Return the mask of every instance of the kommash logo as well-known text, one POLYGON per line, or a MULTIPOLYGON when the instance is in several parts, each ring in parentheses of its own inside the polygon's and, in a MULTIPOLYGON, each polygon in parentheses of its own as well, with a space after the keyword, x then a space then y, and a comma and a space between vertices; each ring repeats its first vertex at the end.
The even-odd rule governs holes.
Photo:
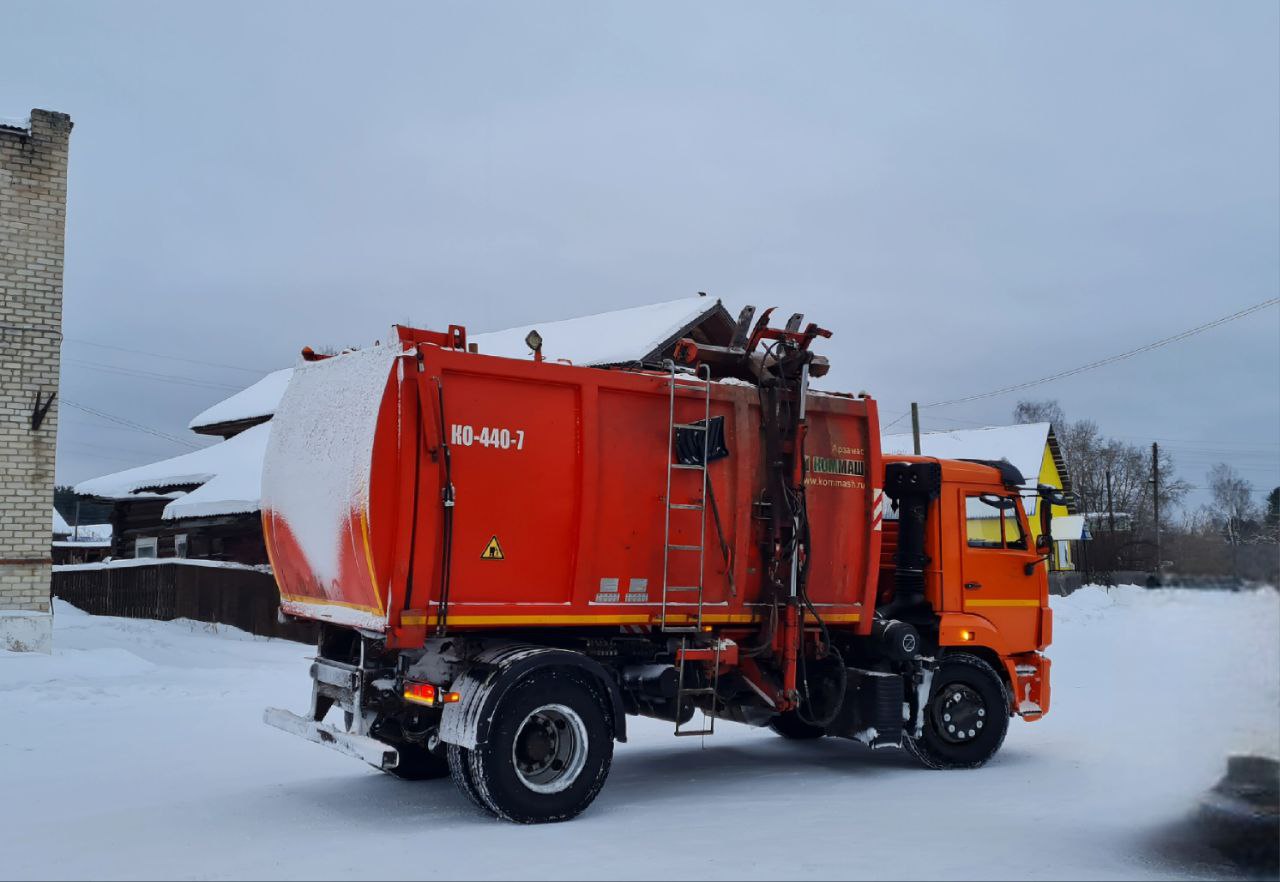
POLYGON ((845 476, 865 476, 865 461, 858 459, 846 459, 811 456, 805 456, 807 472, 830 474, 845 476))
MULTIPOLYGON (((806 486, 827 487, 866 488, 863 479, 866 473, 865 459, 835 457, 805 456, 806 486)), ((844 448, 838 452, 854 452, 854 449, 844 448)))

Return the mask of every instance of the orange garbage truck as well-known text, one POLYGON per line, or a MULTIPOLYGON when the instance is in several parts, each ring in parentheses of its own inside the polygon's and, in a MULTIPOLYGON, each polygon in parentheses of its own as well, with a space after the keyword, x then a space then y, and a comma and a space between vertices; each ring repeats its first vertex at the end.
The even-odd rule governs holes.
POLYGON ((767 727, 787 739, 846 738, 877 748, 903 748, 931 769, 976 768, 997 753, 1012 717, 1039 720, 1049 709, 1047 545, 1032 540, 1022 497, 1038 493, 1061 505, 1057 489, 1031 488, 1009 463, 881 456, 876 402, 868 396, 817 392, 809 384, 829 367, 810 345, 830 333, 795 316, 780 329, 747 307, 728 346, 680 340, 665 363, 601 369, 543 359, 535 332, 527 360, 475 352, 460 325, 441 333, 398 326, 394 343, 327 357, 305 353, 275 413, 263 474, 263 526, 285 616, 321 623, 307 712, 267 709, 267 723, 405 778, 450 777, 481 809, 522 824, 570 819, 588 807, 608 777, 615 742, 626 742, 629 715, 668 720, 675 735, 709 735, 724 721, 767 727))

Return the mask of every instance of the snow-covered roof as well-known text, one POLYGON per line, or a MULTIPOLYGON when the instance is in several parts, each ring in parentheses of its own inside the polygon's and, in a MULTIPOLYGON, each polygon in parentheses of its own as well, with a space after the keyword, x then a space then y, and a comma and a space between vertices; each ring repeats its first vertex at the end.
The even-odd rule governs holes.
MULTIPOLYGON (((1044 422, 938 432, 921 432, 921 455, 945 459, 1007 460, 1019 470, 1030 486, 1034 486, 1040 473, 1051 424, 1044 422)), ((882 435, 882 452, 886 454, 911 455, 914 451, 913 437, 911 433, 882 435)))
POLYGON ((22 118, 5 117, 0 117, 0 129, 18 130, 24 132, 29 132, 31 125, 30 114, 22 118))
POLYGON ((207 427, 250 420, 269 418, 274 412, 293 372, 292 367, 271 372, 249 387, 213 405, 194 417, 187 427, 197 431, 207 427))
POLYGON ((109 523, 101 523, 97 524, 81 524, 76 527, 72 527, 72 536, 78 536, 78 540, 74 538, 73 543, 86 542, 109 542, 113 534, 113 526, 109 523))
MULTIPOLYGON (((549 359, 568 359, 575 364, 597 366, 626 363, 646 358, 723 306, 718 299, 697 296, 677 300, 556 321, 536 322, 505 330, 469 335, 468 342, 476 343, 480 353, 515 358, 529 358, 530 352, 524 341, 529 331, 536 329, 543 339, 543 355, 549 359)), ((191 420, 187 427, 198 432, 220 425, 268 418, 273 415, 293 373, 293 368, 285 368, 269 374, 251 386, 209 407, 191 420)))
POLYGON ((531 353, 524 339, 531 330, 537 330, 543 340, 542 353, 547 360, 567 359, 578 365, 603 366, 637 361, 652 355, 678 336, 722 307, 719 300, 701 296, 676 300, 561 320, 529 323, 508 329, 468 336, 468 342, 477 344, 480 353, 515 358, 527 358, 531 353))
POLYGON ((168 519, 254 512, 260 509, 260 485, 263 460, 271 424, 265 423, 250 428, 226 440, 202 449, 158 462, 81 482, 74 488, 78 494, 110 499, 157 498, 151 490, 163 491, 193 485, 200 485, 190 492, 179 495, 165 507, 162 517, 168 519))
MULTIPOLYGON (((81 524, 76 527, 71 526, 54 507, 52 511, 52 532, 54 536, 64 535, 68 537, 68 544, 75 545, 88 542, 110 542, 112 535, 112 525, 108 523, 96 524, 81 524)), ((55 541, 55 545, 61 544, 55 541)))

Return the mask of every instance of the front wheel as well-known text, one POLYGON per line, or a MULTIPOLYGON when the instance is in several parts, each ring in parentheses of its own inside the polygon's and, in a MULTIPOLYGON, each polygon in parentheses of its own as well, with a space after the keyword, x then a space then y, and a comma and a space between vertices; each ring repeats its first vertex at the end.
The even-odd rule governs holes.
POLYGON ((555 670, 526 679, 501 698, 487 740, 471 750, 451 751, 451 759, 467 765, 454 774, 465 792, 470 790, 494 815, 520 823, 541 823, 567 820, 581 813, 595 798, 608 775, 613 753, 612 729, 596 694, 578 679, 555 670))
POLYGON ((1004 684, 995 670, 983 659, 969 653, 954 653, 944 657, 933 677, 931 696, 925 710, 922 736, 917 738, 906 737, 903 745, 921 764, 934 769, 977 768, 986 763, 1001 747, 1007 732, 1009 717, 1009 700, 1004 684))

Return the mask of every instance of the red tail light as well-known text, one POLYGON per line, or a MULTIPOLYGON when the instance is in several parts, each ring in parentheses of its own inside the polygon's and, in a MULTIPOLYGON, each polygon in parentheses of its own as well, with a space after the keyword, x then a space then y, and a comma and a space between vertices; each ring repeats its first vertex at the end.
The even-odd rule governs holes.
POLYGON ((425 683, 406 682, 403 693, 403 697, 407 701, 433 707, 436 702, 436 689, 433 685, 425 683))

